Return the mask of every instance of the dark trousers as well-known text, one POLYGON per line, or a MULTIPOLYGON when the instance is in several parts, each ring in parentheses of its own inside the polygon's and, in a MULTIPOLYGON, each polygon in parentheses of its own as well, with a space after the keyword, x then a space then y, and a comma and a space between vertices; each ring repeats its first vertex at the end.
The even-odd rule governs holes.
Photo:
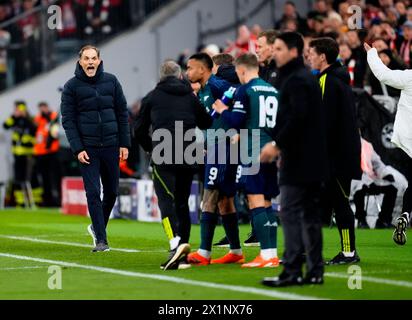
POLYGON ((307 276, 322 276, 324 271, 322 253, 322 230, 320 206, 320 184, 312 184, 314 185, 301 186, 284 185, 280 187, 281 206, 280 217, 283 228, 285 242, 284 265, 284 271, 291 276, 301 276, 303 262, 302 255, 306 252, 307 276))
POLYGON ((35 157, 36 162, 36 166, 40 175, 41 179, 41 184, 43 188, 43 206, 50 207, 55 207, 60 206, 60 187, 61 177, 59 163, 57 152, 49 154, 35 157))
POLYGON ((188 202, 190 194, 193 177, 195 170, 189 167, 157 166, 153 165, 153 179, 155 191, 158 198, 158 202, 161 213, 163 226, 169 240, 177 236, 181 238, 180 243, 189 243, 191 224, 188 202))
POLYGON ((25 206, 29 205, 29 198, 30 194, 27 188, 27 182, 31 182, 32 164, 32 160, 31 156, 20 156, 14 155, 14 165, 13 169, 14 171, 13 192, 14 200, 17 206, 25 206))
POLYGON ((377 195, 382 194, 384 195, 381 210, 379 213, 379 221, 390 224, 392 221, 392 215, 396 200, 397 194, 397 189, 393 185, 381 186, 376 185, 373 183, 369 186, 365 186, 354 194, 354 201, 356 208, 356 218, 361 221, 366 221, 366 217, 367 213, 365 209, 365 195, 377 195))
POLYGON ((30 181, 31 176, 30 159, 31 156, 20 156, 14 155, 14 164, 13 168, 14 172, 14 182, 18 184, 20 184, 27 181, 30 181))
POLYGON ((403 203, 402 212, 406 212, 410 214, 412 210, 412 158, 409 157, 407 166, 406 175, 405 175, 408 182, 408 187, 405 192, 403 198, 403 203))
POLYGON ((339 230, 341 241, 341 250, 345 252, 351 252, 356 250, 355 243, 355 218, 349 202, 351 180, 350 178, 334 177, 326 185, 322 197, 322 215, 325 216, 331 217, 333 210, 335 214, 336 223, 339 230))
POLYGON ((98 242, 107 242, 106 229, 111 212, 116 200, 118 192, 119 180, 119 147, 107 147, 105 148, 86 148, 89 158, 90 164, 80 164, 81 173, 83 178, 89 210, 95 234, 98 242), (101 183, 103 187, 103 200, 101 200, 101 183))

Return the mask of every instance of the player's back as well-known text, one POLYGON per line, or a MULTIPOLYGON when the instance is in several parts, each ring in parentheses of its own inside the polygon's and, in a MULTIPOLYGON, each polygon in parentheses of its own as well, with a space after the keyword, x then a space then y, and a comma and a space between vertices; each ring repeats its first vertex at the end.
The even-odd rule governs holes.
MULTIPOLYGON (((246 109, 247 114, 245 127, 249 130, 249 140, 259 138, 259 145, 261 149, 267 142, 271 141, 270 130, 275 126, 278 107, 278 91, 271 85, 260 78, 255 78, 245 85, 245 91, 247 104, 246 109), (252 131, 257 130, 259 131, 252 131)), ((249 141, 249 149, 251 149, 251 141, 249 141)))

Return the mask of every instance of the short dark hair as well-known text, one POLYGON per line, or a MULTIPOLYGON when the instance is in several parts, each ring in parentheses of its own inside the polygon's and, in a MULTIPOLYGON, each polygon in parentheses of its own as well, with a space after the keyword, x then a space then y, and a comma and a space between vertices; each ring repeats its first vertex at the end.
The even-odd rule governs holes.
POLYGON ((98 58, 100 58, 100 50, 96 47, 92 45, 86 45, 82 47, 79 52, 79 58, 81 58, 84 51, 87 50, 92 49, 96 51, 98 58))
POLYGON ((318 38, 313 40, 309 43, 309 47, 314 48, 317 54, 325 54, 326 59, 328 64, 331 64, 335 62, 339 54, 339 46, 337 42, 332 38, 328 37, 321 37, 323 38, 318 38))
POLYGON ((287 1, 286 0, 285 5, 290 5, 296 8, 296 6, 294 2, 292 1, 287 1))
POLYGON ((233 56, 227 53, 221 53, 212 57, 213 63, 219 66, 224 64, 228 65, 232 65, 234 61, 235 60, 233 56))
POLYGON ((204 53, 196 53, 189 58, 189 60, 195 60, 200 62, 204 64, 204 66, 208 68, 208 70, 212 70, 214 64, 212 59, 208 54, 204 53))
POLYGON ((265 30, 260 33, 257 38, 266 37, 267 41, 267 43, 271 45, 272 44, 275 42, 276 38, 279 34, 279 32, 273 29, 267 29, 269 30, 265 30))
POLYGON ((281 40, 285 43, 289 50, 296 48, 300 57, 303 53, 304 43, 303 37, 300 33, 296 32, 284 32, 277 36, 277 39, 281 40))
POLYGON ((252 53, 247 53, 238 57, 235 62, 235 66, 237 66, 241 65, 245 66, 249 69, 259 69, 259 63, 256 55, 252 53))

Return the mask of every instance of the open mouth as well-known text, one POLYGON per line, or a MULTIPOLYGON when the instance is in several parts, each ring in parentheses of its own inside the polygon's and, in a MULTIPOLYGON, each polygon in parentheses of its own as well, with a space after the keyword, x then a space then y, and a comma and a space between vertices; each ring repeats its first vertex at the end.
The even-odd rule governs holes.
POLYGON ((87 69, 87 71, 91 71, 95 70, 95 67, 93 66, 88 66, 87 69))

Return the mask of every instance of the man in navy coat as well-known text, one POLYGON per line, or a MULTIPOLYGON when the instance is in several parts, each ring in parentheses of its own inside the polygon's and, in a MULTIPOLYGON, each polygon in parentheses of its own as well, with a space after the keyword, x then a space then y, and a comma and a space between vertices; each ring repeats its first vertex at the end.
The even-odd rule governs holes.
POLYGON ((104 72, 99 50, 95 47, 89 45, 82 48, 79 53, 79 59, 76 67, 75 76, 66 83, 62 93, 61 104, 62 124, 73 152, 78 158, 86 192, 88 207, 92 222, 88 227, 88 231, 92 237, 95 247, 92 252, 109 251, 106 229, 111 211, 115 203, 118 191, 119 179, 119 162, 127 159, 130 146, 130 134, 128 121, 127 104, 120 83, 114 75, 104 72), (100 178, 103 188, 103 201, 100 197, 100 178))

